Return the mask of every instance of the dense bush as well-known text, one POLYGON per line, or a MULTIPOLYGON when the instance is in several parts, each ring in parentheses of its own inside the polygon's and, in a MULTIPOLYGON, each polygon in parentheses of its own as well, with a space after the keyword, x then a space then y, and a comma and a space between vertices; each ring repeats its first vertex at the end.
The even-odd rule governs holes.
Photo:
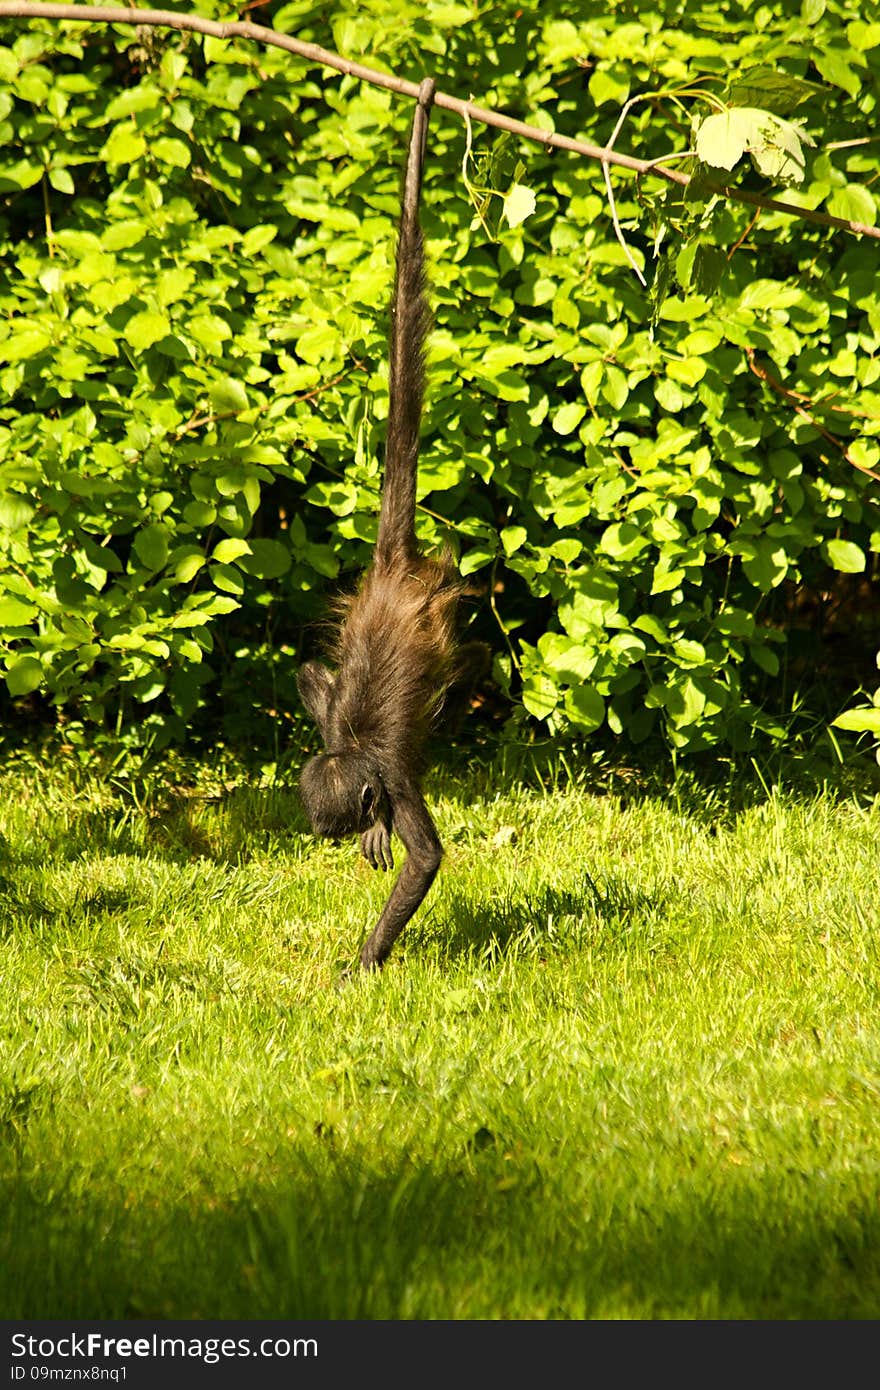
MULTIPOLYGON (((387 390, 385 341, 399 175, 409 102, 269 48, 160 30, 4 19, 0 52, 0 308, 0 635, 9 699, 44 698, 72 715, 158 739, 181 737, 206 701, 240 712, 296 711, 291 672, 331 586, 368 560, 375 524, 387 390)), ((638 741, 657 725, 679 750, 783 734, 798 694, 778 679, 782 663, 798 674, 799 609, 835 590, 834 575, 874 578, 880 542, 877 496, 880 318, 877 241, 719 197, 698 180, 688 193, 612 171, 619 219, 649 288, 640 285, 614 232, 600 165, 477 127, 465 182, 466 131, 456 116, 436 111, 424 205, 435 317, 420 492, 424 541, 451 541, 483 596, 477 621, 495 634, 496 676, 524 712, 556 729, 609 727, 638 741), (513 227, 501 214, 511 182, 534 193, 535 211, 513 227)), ((265 4, 254 18, 415 80, 430 68, 441 89, 601 145, 635 94, 616 146, 650 159, 694 145, 722 163, 739 126, 704 126, 722 99, 780 118, 748 129, 731 183, 874 225, 875 127, 880 74, 880 24, 862 22, 847 3, 609 4, 583 22, 555 0, 534 8, 503 0, 480 15, 463 3, 265 4), (770 174, 801 180, 786 191, 770 174)), ((221 5, 201 0, 198 13, 230 18, 221 5)))

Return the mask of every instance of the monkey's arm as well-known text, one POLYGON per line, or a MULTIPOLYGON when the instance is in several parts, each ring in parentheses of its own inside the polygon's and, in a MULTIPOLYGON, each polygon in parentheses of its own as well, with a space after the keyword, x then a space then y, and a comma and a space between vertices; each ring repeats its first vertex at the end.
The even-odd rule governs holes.
POLYGON ((441 861, 443 850, 432 819, 418 788, 412 784, 394 799, 393 816, 395 830, 406 848, 407 856, 377 924, 361 951, 360 960, 364 969, 375 969, 383 964, 399 934, 418 908, 433 883, 441 861))

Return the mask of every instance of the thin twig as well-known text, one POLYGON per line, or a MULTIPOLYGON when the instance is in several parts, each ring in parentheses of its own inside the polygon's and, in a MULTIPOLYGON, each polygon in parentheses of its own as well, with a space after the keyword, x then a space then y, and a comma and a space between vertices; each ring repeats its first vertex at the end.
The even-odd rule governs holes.
POLYGON ((497 567, 500 557, 496 556, 492 562, 488 587, 488 594, 490 609, 506 644, 513 668, 521 675, 522 671, 522 666, 499 611, 497 605, 495 596, 497 567))
POLYGON ((876 135, 872 135, 850 139, 850 140, 831 142, 825 145, 822 149, 827 152, 844 149, 852 148, 876 142, 880 137, 876 135))
POLYGON ((880 473, 861 463, 852 456, 848 448, 832 433, 815 419, 814 414, 799 402, 805 398, 778 381, 769 371, 754 360, 754 348, 747 348, 746 354, 750 370, 780 396, 791 403, 795 413, 803 418, 825 439, 835 447, 849 464, 876 481, 880 481, 880 473))
POLYGON ((231 418, 236 418, 245 411, 228 411, 218 414, 204 414, 200 415, 196 412, 170 437, 173 442, 177 442, 187 434, 192 433, 203 427, 231 418))
POLYGON ((607 160, 602 160, 602 167, 611 218, 616 236, 630 265, 643 287, 647 285, 645 278, 637 264, 624 237, 619 220, 607 160))
POLYGON ((357 358, 353 358, 352 364, 334 377, 306 391, 293 395, 292 399, 297 402, 310 401, 315 399, 323 393, 347 378, 352 371, 365 371, 365 363, 357 358))
POLYGON ((48 175, 44 169, 41 181, 44 213, 45 234, 49 257, 55 257, 55 244, 48 187, 48 175))
MULTIPOLYGON (((672 161, 680 161, 685 159, 697 157, 696 150, 688 148, 682 151, 668 153, 651 160, 644 161, 644 168, 637 173, 639 178, 656 170, 672 161)), ((687 176, 689 182, 691 176, 687 176)))
MULTIPOLYGON (((615 233, 629 263, 643 287, 648 283, 636 263, 622 232, 616 208, 616 203, 610 176, 608 158, 603 158, 602 167, 611 218, 615 233)), ((617 121, 605 147, 606 153, 611 151, 630 111, 636 104, 646 100, 656 100, 662 93, 647 93, 636 95, 625 102, 620 111, 617 121)), ((656 160, 650 162, 658 166, 664 161, 656 160)), ((637 180, 643 176, 639 173, 637 180)), ((673 155, 672 158, 683 157, 673 155)))
POLYGON ((736 252, 742 245, 760 218, 760 209, 757 209, 744 230, 727 254, 727 260, 730 261, 736 252))
MULTIPOLYGON (((96 5, 49 3, 44 0, 0 0, 0 17, 64 20, 75 22, 165 27, 181 31, 191 31, 222 39, 237 38, 276 47, 358 79, 414 99, 418 97, 419 84, 345 59, 332 51, 246 21, 222 23, 168 10, 96 5)), ((569 151, 643 175, 649 173, 686 188, 691 177, 667 166, 614 152, 591 143, 537 127, 437 91, 433 105, 544 145, 569 151)), ((880 239, 880 227, 871 227, 863 223, 749 193, 734 185, 704 182, 706 189, 729 199, 875 239, 880 239)))

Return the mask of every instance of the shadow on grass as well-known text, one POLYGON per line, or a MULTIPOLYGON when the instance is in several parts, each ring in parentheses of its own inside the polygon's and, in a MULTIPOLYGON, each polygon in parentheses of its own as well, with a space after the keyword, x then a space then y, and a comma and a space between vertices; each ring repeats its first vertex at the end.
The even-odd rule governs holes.
POLYGON ((623 875, 605 876, 599 883, 585 872, 576 884, 566 887, 545 885, 532 892, 496 896, 484 901, 453 894, 445 903, 408 927, 408 942, 415 947, 430 940, 440 942, 444 957, 481 955, 498 959, 525 950, 552 947, 556 941, 569 948, 589 936, 613 940, 618 937, 631 937, 632 930, 648 925, 667 909, 672 891, 662 884, 649 892, 631 886, 623 875))
MULTIPOLYGON (((575 789, 596 796, 611 796, 623 807, 657 802, 702 825, 731 825, 740 813, 764 801, 774 788, 783 788, 788 798, 809 800, 820 791, 866 799, 880 794, 880 768, 871 756, 853 757, 844 764, 816 751, 804 755, 738 756, 712 752, 692 756, 673 769, 666 746, 641 747, 636 758, 621 745, 601 745, 597 739, 522 743, 492 738, 478 744, 464 742, 440 748, 427 785, 429 804, 435 795, 493 798, 525 789, 543 795, 575 789)), ((250 779, 246 761, 230 762, 214 775, 210 761, 157 764, 144 778, 109 777, 102 785, 102 806, 74 794, 61 815, 34 815, 39 832, 21 836, 18 844, 0 843, 0 857, 28 868, 89 855, 157 856, 177 863, 199 858, 230 864, 269 846, 276 849, 311 834, 297 792, 298 764, 287 761, 280 781, 267 787, 256 770, 250 779)), ((39 798, 39 775, 35 770, 32 796, 39 798)))
POLYGON ((137 807, 124 792, 110 807, 74 806, 61 821, 40 826, 40 832, 21 844, 1 843, 2 857, 10 867, 41 868, 48 862, 68 862, 86 857, 118 855, 136 858, 156 857, 177 863, 200 859, 239 864, 248 853, 258 853, 266 842, 277 846, 286 838, 307 835, 309 827, 294 787, 254 788, 243 786, 217 794, 163 788, 137 807))
POLYGON ((874 1319, 880 1312, 880 1214, 875 1201, 858 1192, 857 1181, 728 1169, 681 1181, 672 1193, 640 1183, 636 1199, 612 1175, 596 1169, 587 1194, 570 1195, 526 1160, 519 1166, 491 1142, 448 1167, 402 1161, 378 1170, 346 1155, 317 1156, 270 1189, 240 1187, 235 1197, 202 1197, 187 1204, 123 1189, 110 1198, 65 1192, 58 1179, 44 1188, 7 1180, 0 1188, 5 1215, 0 1240, 0 1300, 5 1318, 280 1318, 308 1319, 684 1317, 778 1319, 874 1319))

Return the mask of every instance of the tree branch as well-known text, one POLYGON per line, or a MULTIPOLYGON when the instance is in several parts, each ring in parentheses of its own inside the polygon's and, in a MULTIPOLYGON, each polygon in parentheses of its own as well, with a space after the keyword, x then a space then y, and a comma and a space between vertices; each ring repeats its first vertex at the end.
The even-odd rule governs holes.
MULTIPOLYGON (((240 38, 278 48, 374 85, 416 99, 420 84, 355 63, 319 46, 246 21, 220 22, 168 10, 79 4, 50 3, 39 0, 0 0, 0 17, 61 20, 73 22, 163 27, 194 32, 221 39, 240 38)), ((582 140, 539 129, 501 113, 486 109, 438 91, 433 105, 550 147, 568 150, 602 163, 627 169, 637 174, 655 176, 686 188, 691 177, 655 161, 640 160, 582 140)), ((880 239, 880 228, 753 194, 726 183, 703 184, 712 192, 729 199, 859 235, 880 239)))

